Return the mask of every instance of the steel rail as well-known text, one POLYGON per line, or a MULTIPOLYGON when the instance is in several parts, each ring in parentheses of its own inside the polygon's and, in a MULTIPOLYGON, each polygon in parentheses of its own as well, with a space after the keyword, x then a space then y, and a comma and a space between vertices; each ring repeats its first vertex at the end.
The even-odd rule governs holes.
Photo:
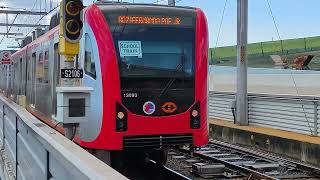
MULTIPOLYGON (((277 178, 261 173, 257 171, 252 170, 245 167, 240 166, 235 164, 233 164, 224 160, 219 159, 215 157, 210 157, 200 153, 194 152, 194 156, 195 155, 203 159, 209 160, 224 164, 226 167, 227 168, 234 170, 236 170, 243 173, 247 175, 247 177, 254 178, 268 180, 277 180, 277 178)), ((188 153, 191 152, 186 149, 177 149, 185 153, 188 153)))
POLYGON ((259 151, 237 146, 232 144, 230 144, 223 142, 215 140, 210 140, 210 143, 218 145, 220 147, 226 147, 224 148, 235 150, 244 153, 262 157, 269 160, 274 161, 285 163, 285 165, 292 166, 293 166, 301 170, 308 171, 306 172, 311 172, 312 174, 313 175, 320 178, 320 168, 317 168, 317 167, 305 164, 295 161, 287 159, 282 157, 276 156, 259 151))
POLYGON ((157 165, 155 161, 151 160, 150 161, 154 167, 154 168, 158 168, 161 172, 166 173, 166 176, 171 179, 180 180, 191 180, 191 178, 187 178, 189 177, 183 175, 180 173, 165 166, 161 166, 157 165))
POLYGON ((185 180, 190 180, 192 179, 164 165, 160 165, 151 159, 146 159, 146 161, 142 163, 129 164, 126 168, 122 168, 118 169, 119 172, 125 176, 130 179, 140 179, 142 180, 147 179, 160 180, 164 179, 185 180))

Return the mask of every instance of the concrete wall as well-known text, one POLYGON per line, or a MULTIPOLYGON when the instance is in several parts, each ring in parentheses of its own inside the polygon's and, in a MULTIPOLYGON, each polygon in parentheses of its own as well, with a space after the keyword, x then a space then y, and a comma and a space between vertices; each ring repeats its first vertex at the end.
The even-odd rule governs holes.
POLYGON ((314 165, 320 168, 320 145, 316 144, 312 144, 307 142, 298 141, 279 137, 271 136, 266 135, 232 128, 216 125, 210 124, 210 137, 219 140, 230 143, 246 145, 254 147, 271 152, 273 152, 285 156, 301 161, 309 163, 314 165))

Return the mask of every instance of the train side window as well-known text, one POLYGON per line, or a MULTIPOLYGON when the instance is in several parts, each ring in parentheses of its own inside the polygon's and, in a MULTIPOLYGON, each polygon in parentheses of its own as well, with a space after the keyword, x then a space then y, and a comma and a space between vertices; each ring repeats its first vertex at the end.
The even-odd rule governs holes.
POLYGON ((36 72, 37 80, 40 84, 41 83, 43 82, 43 78, 44 74, 42 73, 44 73, 43 62, 44 62, 43 57, 43 53, 41 53, 43 52, 39 53, 39 57, 37 63, 36 72))
POLYGON ((18 91, 20 92, 18 92, 21 96, 22 92, 22 84, 19 84, 23 82, 23 75, 22 77, 23 72, 22 65, 23 67, 22 63, 23 59, 24 58, 20 57, 19 61, 18 76, 19 80, 18 91))
POLYGON ((34 61, 35 63, 36 59, 36 52, 35 52, 32 54, 31 61, 29 59, 28 64, 29 67, 28 68, 28 80, 31 81, 32 75, 32 65, 34 61))
POLYGON ((85 34, 85 55, 84 70, 86 74, 96 79, 96 75, 95 62, 93 57, 91 41, 90 38, 88 34, 85 34))
POLYGON ((48 49, 46 49, 44 54, 43 69, 43 83, 44 83, 48 84, 49 82, 48 66, 49 66, 48 60, 49 58, 49 53, 48 49))

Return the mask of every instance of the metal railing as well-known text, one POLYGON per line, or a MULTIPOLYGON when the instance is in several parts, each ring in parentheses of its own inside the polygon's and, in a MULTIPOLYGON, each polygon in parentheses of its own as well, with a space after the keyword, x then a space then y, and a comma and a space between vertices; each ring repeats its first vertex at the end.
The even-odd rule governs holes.
MULTIPOLYGON (((248 93, 248 100, 249 108, 248 110, 249 124, 258 126, 267 127, 289 131, 316 136, 319 135, 320 113, 320 97, 310 96, 299 96, 282 95, 260 94, 248 93)), ((209 117, 233 121, 233 115, 230 107, 230 103, 235 100, 235 94, 227 92, 212 92, 209 93, 209 117)))
POLYGON ((61 180, 114 179, 126 179, 125 177, 102 162, 86 151, 40 121, 33 116, 23 108, 12 102, 5 99, 4 97, 0 96, 0 126, 1 154, 2 160, 0 160, 2 167, 0 171, 1 173, 0 179, 37 180, 61 180))

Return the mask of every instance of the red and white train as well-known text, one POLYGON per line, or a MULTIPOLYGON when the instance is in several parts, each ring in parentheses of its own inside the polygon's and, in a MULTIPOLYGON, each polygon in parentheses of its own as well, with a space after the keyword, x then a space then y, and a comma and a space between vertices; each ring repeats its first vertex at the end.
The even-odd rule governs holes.
MULTIPOLYGON (((164 149, 168 146, 189 144, 194 147, 204 146, 208 141, 207 114, 207 97, 208 49, 208 32, 206 19, 204 14, 199 8, 175 7, 157 5, 114 3, 96 3, 87 7, 84 11, 83 35, 81 40, 77 66, 84 69, 84 77, 81 81, 82 86, 91 87, 95 90, 91 93, 91 109, 88 115, 88 121, 80 124, 76 142, 83 147, 91 149, 114 151, 123 151, 138 150, 159 152, 161 156, 165 155, 164 149)), ((41 120, 55 128, 56 123, 53 119, 56 113, 56 87, 61 85, 60 72, 60 56, 58 52, 59 40, 59 26, 53 27, 57 21, 52 18, 50 30, 27 45, 12 55, 13 62, 11 82, 11 93, 14 97, 18 95, 25 95, 27 99, 27 109, 41 120)), ((57 126, 58 131, 62 129, 57 126)))

